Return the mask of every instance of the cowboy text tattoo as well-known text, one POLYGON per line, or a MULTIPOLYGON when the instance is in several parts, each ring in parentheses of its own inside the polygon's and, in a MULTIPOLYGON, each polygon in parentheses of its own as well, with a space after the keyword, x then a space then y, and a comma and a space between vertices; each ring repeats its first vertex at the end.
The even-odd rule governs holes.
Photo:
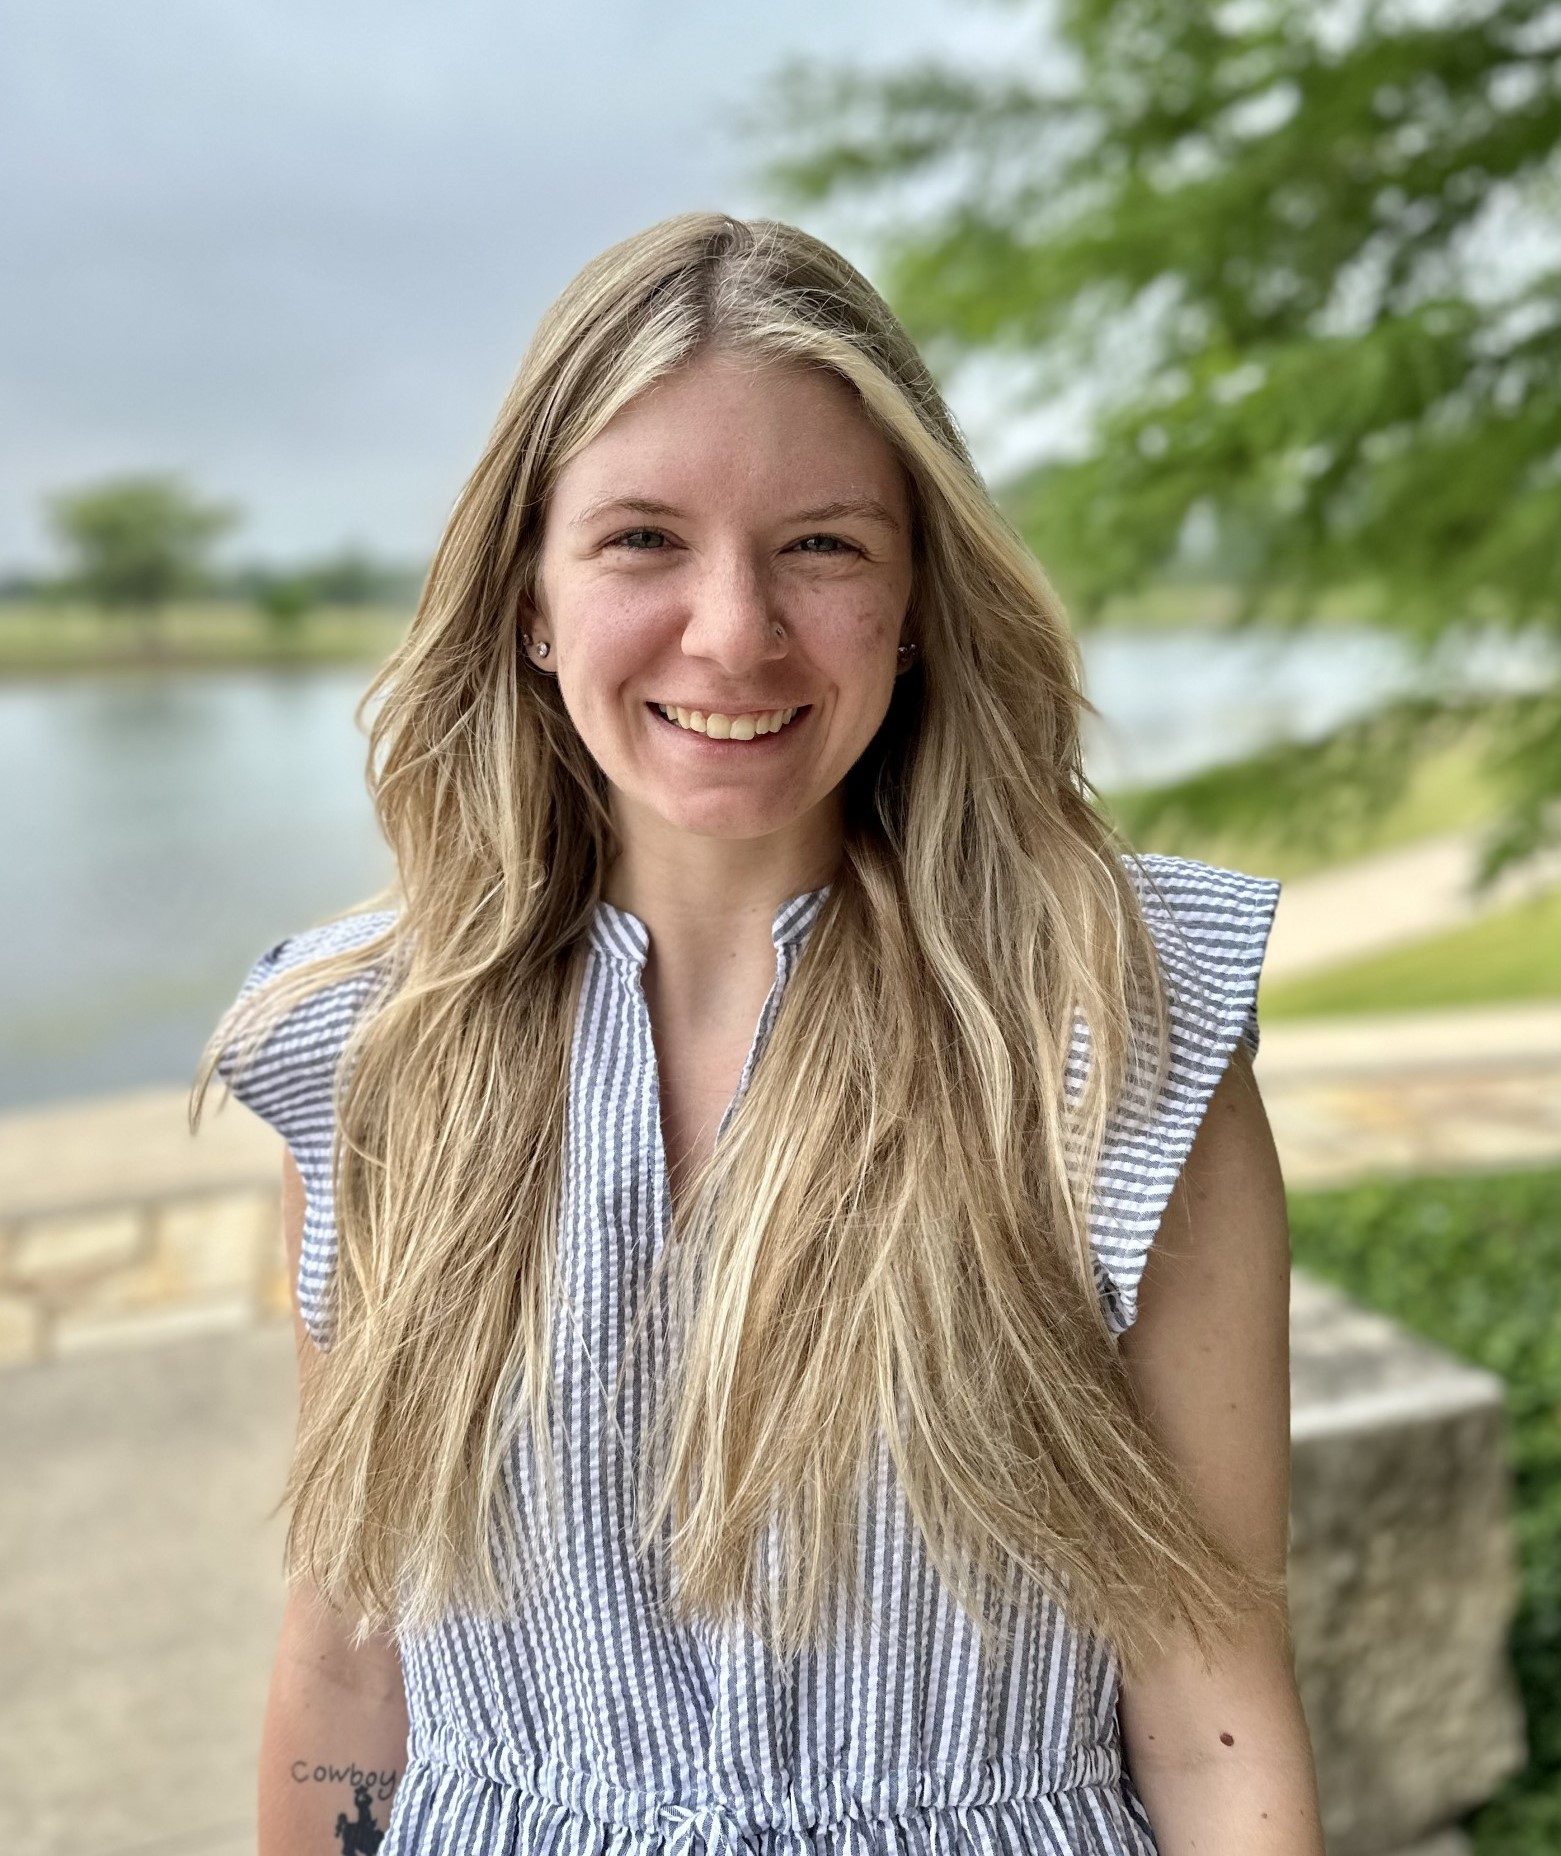
POLYGON ((313 1764, 300 1760, 294 1762, 290 1772, 295 1784, 351 1785, 354 1811, 350 1817, 345 1809, 337 1813, 334 1826, 336 1844, 331 1856, 375 1856, 385 1836, 388 1823, 388 1808, 399 1775, 396 1769, 366 1771, 356 1765, 325 1762, 313 1764))

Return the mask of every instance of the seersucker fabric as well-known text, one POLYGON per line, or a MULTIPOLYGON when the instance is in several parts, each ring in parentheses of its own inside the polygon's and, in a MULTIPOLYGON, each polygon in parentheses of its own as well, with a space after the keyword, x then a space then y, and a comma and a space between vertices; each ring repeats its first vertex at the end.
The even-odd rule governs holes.
MULTIPOLYGON (((670 1218, 655 1053, 643 977, 650 932, 637 916, 602 900, 593 915, 574 1031, 559 1226, 559 1295, 554 1317, 556 1463, 566 1514, 554 1563, 502 1621, 450 1613, 431 1630, 399 1634, 409 1721, 407 1758, 379 1856, 1135 1856, 1157 1856, 1152 1829, 1120 1750, 1117 1655, 1031 1585, 1014 1601, 1000 1650, 987 1650, 935 1575, 882 1446, 862 1500, 858 1547, 866 1621, 834 1620, 817 1647, 782 1660, 742 1625, 674 1624, 667 1609, 671 1564, 665 1534, 643 1558, 634 1551, 633 1457, 666 1370, 665 1334, 648 1308, 644 1337, 615 1402, 610 1391, 670 1218)), ((1091 1225, 1098 1289, 1113 1334, 1132 1325, 1148 1250, 1209 1101, 1238 1043, 1258 1051, 1257 987, 1280 882, 1161 853, 1128 859, 1167 981, 1173 1028, 1170 1081, 1152 1115, 1130 1099, 1106 1135, 1091 1225)), ((375 982, 368 973, 296 1005, 241 1074, 218 1064, 236 1094, 287 1140, 308 1190, 297 1293, 307 1332, 328 1349, 335 1245, 331 1192, 332 1085, 344 1036, 375 982)), ((830 886, 789 898, 772 918, 775 971, 723 1129, 743 1096, 830 886)), ((284 968, 380 934, 392 915, 368 911, 284 938, 253 963, 240 995, 284 968)), ((524 1428, 506 1468, 509 1498, 525 1504, 534 1472, 524 1428)), ((1070 1080, 1088 1063, 1087 1030, 1076 1026, 1070 1080)))

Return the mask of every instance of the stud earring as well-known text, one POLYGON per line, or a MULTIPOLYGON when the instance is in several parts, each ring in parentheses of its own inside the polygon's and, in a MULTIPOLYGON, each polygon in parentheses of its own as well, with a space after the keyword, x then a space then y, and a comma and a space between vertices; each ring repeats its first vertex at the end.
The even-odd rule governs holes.
MULTIPOLYGON (((538 643, 536 647, 538 657, 543 658, 549 654, 550 646, 547 640, 543 640, 538 643)), ((532 645, 532 639, 529 633, 523 631, 521 635, 524 648, 529 650, 532 645)))

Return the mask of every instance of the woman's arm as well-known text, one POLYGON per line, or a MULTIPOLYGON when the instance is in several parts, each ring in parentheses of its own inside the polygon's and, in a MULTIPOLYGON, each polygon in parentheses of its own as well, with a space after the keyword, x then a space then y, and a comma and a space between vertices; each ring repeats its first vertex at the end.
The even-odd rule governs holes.
MULTIPOLYGON (((1284 1576, 1287 1564, 1290 1478, 1289 1229, 1283 1182, 1271 1132, 1246 1049, 1240 1045, 1210 1104, 1153 1245, 1140 1287, 1138 1317, 1118 1344, 1150 1427, 1183 1471, 1205 1521, 1236 1557, 1266 1573, 1284 1576)), ((1295 1680, 1288 1619, 1253 1620, 1210 1672, 1192 1647, 1164 1654, 1151 1669, 1124 1683, 1119 1709, 1125 1758, 1165 1856, 1324 1856, 1313 1754, 1295 1680)))
MULTIPOLYGON (((403 1682, 394 1643, 372 1643, 354 1651, 340 1618, 305 1589, 290 1594, 281 1629, 262 1731, 259 1780, 259 1856, 333 1856, 353 1842, 338 1835, 338 1817, 386 1830, 391 1802, 405 1764, 407 1727, 403 1682)), ((372 1836, 359 1846, 374 1848, 372 1836)))
MULTIPOLYGON (((377 1638, 355 1650, 349 1622, 306 1587, 292 1590, 285 1606, 262 1729, 259 1772, 258 1856, 333 1856, 356 1841, 339 1835, 338 1818, 383 1832, 406 1759, 407 1715, 399 1656, 394 1638, 377 1638)), ((294 1300, 294 1336, 301 1374, 314 1346, 302 1322, 295 1299, 306 1192, 290 1152, 284 1158, 282 1196, 284 1236, 294 1300)), ((378 1838, 356 1839, 357 1847, 376 1848, 378 1838)))

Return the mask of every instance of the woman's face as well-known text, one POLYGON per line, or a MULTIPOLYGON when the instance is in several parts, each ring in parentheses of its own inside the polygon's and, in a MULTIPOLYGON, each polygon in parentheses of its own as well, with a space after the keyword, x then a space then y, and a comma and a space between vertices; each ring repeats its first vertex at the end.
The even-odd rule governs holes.
POLYGON ((911 512, 903 467, 842 382, 821 372, 713 355, 690 364, 628 405, 561 473, 547 511, 539 575, 539 607, 521 615, 534 640, 546 639, 570 718, 610 784, 615 824, 663 843, 667 829, 727 839, 751 838, 802 826, 823 807, 879 728, 889 704, 912 586, 911 512), (658 704, 720 718, 762 718, 774 710, 800 709, 778 732, 720 740, 662 717, 658 704))

